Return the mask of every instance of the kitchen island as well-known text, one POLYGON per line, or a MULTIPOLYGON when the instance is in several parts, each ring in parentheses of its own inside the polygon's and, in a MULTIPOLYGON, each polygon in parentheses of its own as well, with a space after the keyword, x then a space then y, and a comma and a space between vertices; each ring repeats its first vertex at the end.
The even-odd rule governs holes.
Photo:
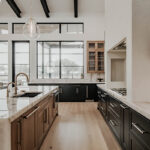
POLYGON ((6 95, 6 89, 4 90, 0 90, 0 94, 3 96, 0 99, 0 149, 3 150, 15 150, 19 149, 30 150, 35 149, 33 150, 39 149, 47 133, 55 118, 58 113, 58 107, 56 103, 57 99, 58 91, 58 87, 56 86, 30 86, 26 87, 19 87, 18 93, 22 95, 23 91, 30 93, 35 93, 39 94, 37 96, 29 97, 21 97, 7 98, 6 95))

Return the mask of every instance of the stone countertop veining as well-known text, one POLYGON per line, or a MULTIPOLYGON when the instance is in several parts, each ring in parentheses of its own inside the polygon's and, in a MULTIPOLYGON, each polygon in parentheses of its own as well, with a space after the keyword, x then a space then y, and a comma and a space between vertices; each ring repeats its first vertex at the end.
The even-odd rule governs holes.
POLYGON ((129 101, 126 96, 123 96, 115 92, 110 89, 107 88, 105 84, 101 85, 103 84, 97 84, 97 86, 105 91, 112 96, 117 99, 121 102, 125 104, 131 108, 144 116, 148 119, 150 119, 150 102, 145 102, 133 101, 129 101))
POLYGON ((42 92, 42 93, 36 96, 31 98, 25 97, 7 98, 6 95, 6 89, 0 90, 0 122, 4 120, 8 120, 10 122, 14 121, 16 119, 31 108, 37 104, 45 97, 58 87, 56 86, 29 86, 27 87, 21 87, 17 88, 19 89, 18 93, 23 90, 27 92, 42 92))

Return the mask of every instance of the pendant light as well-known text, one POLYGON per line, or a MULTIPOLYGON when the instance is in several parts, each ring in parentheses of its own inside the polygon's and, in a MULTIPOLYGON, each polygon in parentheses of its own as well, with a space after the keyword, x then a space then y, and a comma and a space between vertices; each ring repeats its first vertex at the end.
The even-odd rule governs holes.
MULTIPOLYGON (((32 17, 32 13, 31 12, 31 16, 27 21, 23 27, 23 33, 25 36, 26 37, 32 39, 36 39, 40 37, 40 29, 36 22, 36 20, 32 17)), ((32 10, 32 0, 31 1, 30 7, 31 6, 30 10, 32 10)))

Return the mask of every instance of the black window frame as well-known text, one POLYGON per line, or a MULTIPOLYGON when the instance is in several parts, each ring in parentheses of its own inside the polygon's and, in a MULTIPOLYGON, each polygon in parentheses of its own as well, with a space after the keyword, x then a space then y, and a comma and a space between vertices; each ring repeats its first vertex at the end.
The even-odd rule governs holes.
MULTIPOLYGON (((59 34, 63 33, 62 32, 62 26, 60 25, 65 24, 82 24, 83 35, 84 33, 84 23, 82 22, 37 22, 37 24, 58 24, 59 26, 59 34)), ((12 33, 15 34, 14 31, 14 25, 17 24, 26 24, 22 22, 18 23, 12 23, 12 33)))
MULTIPOLYGON (((62 78, 62 74, 61 69, 62 71, 61 66, 61 43, 64 42, 83 42, 83 66, 79 66, 82 67, 83 67, 83 75, 85 73, 84 62, 84 41, 80 40, 76 41, 69 41, 65 40, 57 41, 53 40, 55 41, 43 40, 45 41, 42 40, 38 40, 40 41, 37 41, 36 50, 36 71, 37 75, 36 78, 39 79, 38 76, 38 42, 57 42, 59 43, 59 78, 57 79, 64 79, 62 78)), ((41 65, 44 66, 44 64, 41 65)), ((44 79, 46 78, 41 78, 44 79)), ((51 79, 53 78, 48 78, 51 79)), ((83 78, 84 80, 84 77, 83 78)))
POLYGON ((30 77, 30 41, 28 40, 20 40, 22 41, 17 40, 13 40, 12 43, 12 82, 15 82, 15 75, 16 77, 15 73, 16 74, 15 70, 16 72, 15 63, 15 43, 23 43, 21 42, 25 43, 29 43, 29 79, 30 77))

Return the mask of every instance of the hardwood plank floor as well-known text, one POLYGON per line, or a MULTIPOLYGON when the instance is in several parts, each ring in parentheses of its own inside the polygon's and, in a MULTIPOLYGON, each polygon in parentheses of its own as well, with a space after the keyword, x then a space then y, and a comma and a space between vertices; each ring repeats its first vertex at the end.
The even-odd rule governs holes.
POLYGON ((88 102, 84 103, 59 103, 59 115, 56 119, 51 128, 41 148, 41 150, 92 150, 121 150, 121 149, 106 123, 97 109, 97 103, 93 102, 88 102))

